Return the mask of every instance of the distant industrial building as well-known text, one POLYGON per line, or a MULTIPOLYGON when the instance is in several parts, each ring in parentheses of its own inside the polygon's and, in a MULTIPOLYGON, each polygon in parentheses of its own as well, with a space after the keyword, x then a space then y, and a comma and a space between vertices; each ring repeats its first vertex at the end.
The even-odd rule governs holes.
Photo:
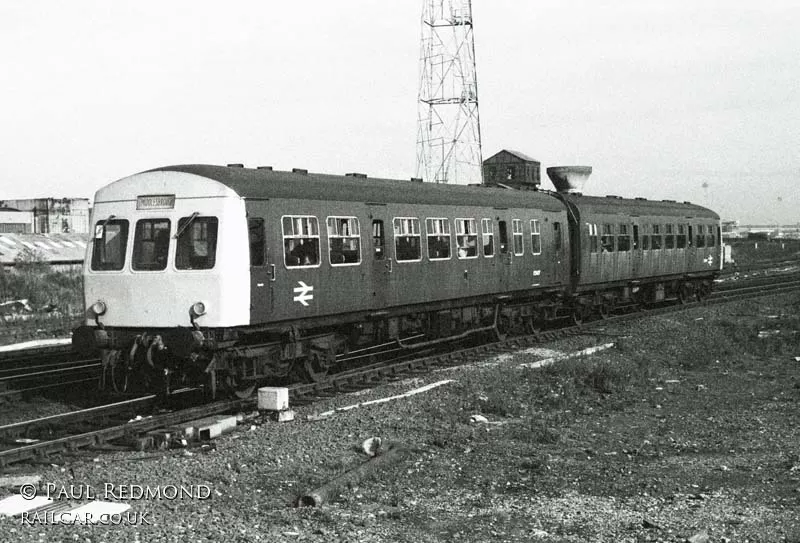
POLYGON ((0 232, 17 233, 52 234, 89 233, 89 217, 90 213, 89 200, 85 198, 36 198, 38 199, 0 200, 0 232), (25 225, 29 225, 31 229, 26 229, 25 225))
POLYGON ((540 173, 540 162, 518 151, 504 149, 483 161, 483 179, 486 184, 503 184, 522 187, 535 188, 541 184, 540 173))
POLYGON ((0 233, 15 233, 19 234, 28 233, 32 233, 33 229, 33 213, 12 208, 6 207, 0 207, 0 233))

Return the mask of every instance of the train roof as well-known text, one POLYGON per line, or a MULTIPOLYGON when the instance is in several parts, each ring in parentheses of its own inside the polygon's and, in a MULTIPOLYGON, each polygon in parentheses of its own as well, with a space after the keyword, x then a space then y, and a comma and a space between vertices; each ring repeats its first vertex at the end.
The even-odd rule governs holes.
POLYGON ((642 198, 624 198, 617 196, 608 196, 602 197, 571 194, 564 194, 565 198, 574 204, 583 213, 590 212, 608 214, 618 214, 631 216, 644 215, 672 216, 686 218, 703 218, 719 220, 719 215, 710 209, 688 202, 680 202, 669 200, 650 200, 642 198))
POLYGON ((329 201, 357 201, 362 202, 478 206, 488 206, 501 208, 532 207, 549 211, 564 211, 564 205, 546 192, 527 191, 479 186, 447 185, 375 178, 367 178, 360 175, 335 175, 207 165, 179 165, 155 169, 150 172, 181 172, 208 178, 223 184, 245 199, 292 198, 329 201))

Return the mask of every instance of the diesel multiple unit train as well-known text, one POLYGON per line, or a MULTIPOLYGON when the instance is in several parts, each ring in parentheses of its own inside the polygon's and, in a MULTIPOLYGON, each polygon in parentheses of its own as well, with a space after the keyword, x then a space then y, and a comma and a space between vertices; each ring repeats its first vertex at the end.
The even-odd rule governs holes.
POLYGON ((248 393, 258 383, 301 374, 316 381, 343 359, 387 347, 413 348, 480 334, 502 335, 535 330, 551 320, 603 317, 615 310, 673 299, 685 301, 707 295, 722 265, 719 215, 691 203, 587 196, 567 191, 519 190, 502 186, 454 186, 367 178, 362 174, 328 175, 237 166, 186 165, 160 168, 126 177, 97 191, 92 214, 93 234, 85 262, 86 324, 75 330, 72 339, 78 350, 103 350, 104 386, 120 391, 135 387, 164 391, 190 385, 248 393))

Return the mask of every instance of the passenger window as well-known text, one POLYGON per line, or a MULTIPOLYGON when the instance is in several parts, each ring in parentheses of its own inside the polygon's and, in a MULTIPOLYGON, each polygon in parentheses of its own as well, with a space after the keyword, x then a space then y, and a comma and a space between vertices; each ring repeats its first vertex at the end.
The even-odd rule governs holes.
POLYGON ((602 252, 614 252, 614 225, 608 224, 603 224, 602 229, 601 246, 602 252))
POLYGON ((518 219, 513 219, 512 222, 514 253, 514 255, 519 256, 523 255, 524 251, 523 236, 523 232, 522 221, 518 219))
POLYGON ((696 247, 701 248, 705 247, 705 225, 697 225, 696 247))
POLYGON ((177 270, 197 269, 211 269, 215 266, 218 223, 217 217, 202 217, 194 215, 182 218, 178 222, 177 236, 178 235, 175 261, 177 270))
POLYGON ((450 258, 450 224, 448 219, 440 218, 428 218, 426 221, 426 227, 428 251, 428 258, 432 260, 442 260, 450 258))
POLYGON ((265 263, 265 240, 264 219, 260 218, 248 218, 248 236, 249 240, 250 266, 263 266, 265 263))
POLYGON ((332 266, 359 264, 361 262, 360 241, 360 231, 358 219, 355 217, 327 217, 327 228, 329 247, 329 261, 332 266))
POLYGON ((478 256, 477 241, 477 233, 475 219, 455 219, 458 250, 457 255, 459 259, 470 258, 475 258, 478 256))
POLYGON ((500 254, 508 253, 508 242, 507 221, 499 221, 500 254))
POLYGON ((686 227, 682 223, 677 226, 677 245, 676 243, 678 249, 684 249, 686 246, 686 227))
POLYGON ((531 242, 532 252, 534 255, 538 255, 542 253, 541 242, 541 236, 540 231, 539 220, 535 219, 530 221, 531 233, 531 242))
POLYGON ((320 266, 320 248, 318 219, 313 216, 283 216, 282 222, 285 263, 287 268, 294 268, 320 266))
POLYGON ((384 224, 382 220, 372 220, 372 232, 374 255, 374 260, 383 260, 385 257, 385 237, 384 224))
POLYGON ((653 234, 651 238, 651 249, 658 250, 662 248, 661 225, 652 225, 653 234))
POLYGON ((125 259, 128 235, 128 220, 104 220, 96 224, 92 250, 91 269, 99 271, 114 271, 123 269, 125 259))
POLYGON ((494 254, 494 243, 493 224, 491 219, 485 218, 482 221, 482 232, 483 252, 485 257, 492 257, 494 254))
POLYGON ((157 271, 166 269, 169 247, 170 223, 169 219, 143 219, 136 222, 133 250, 132 269, 138 271, 157 271))
POLYGON ((397 261, 417 261, 421 260, 421 239, 419 219, 415 218, 393 218, 396 256, 397 261))
POLYGON ((562 242, 562 237, 561 226, 560 222, 553 222, 554 236, 554 247, 556 251, 561 250, 563 241, 562 242))
POLYGON ((599 240, 597 230, 597 224, 587 223, 588 234, 589 246, 589 253, 597 253, 599 249, 599 240))
POLYGON ((674 225, 668 223, 665 227, 664 248, 667 249, 674 249, 675 247, 674 225))
POLYGON ((651 226, 647 224, 641 226, 642 230, 642 250, 650 250, 650 234, 651 226))
POLYGON ((626 252, 630 250, 630 244, 629 225, 625 224, 618 225, 619 229, 619 234, 617 237, 617 250, 620 252, 626 252))

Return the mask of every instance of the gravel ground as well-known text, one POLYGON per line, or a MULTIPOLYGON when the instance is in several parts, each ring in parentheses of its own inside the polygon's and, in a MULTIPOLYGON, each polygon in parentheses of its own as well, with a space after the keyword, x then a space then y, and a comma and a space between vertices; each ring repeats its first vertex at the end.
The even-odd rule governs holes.
POLYGON ((440 371, 297 407, 297 420, 286 424, 252 418, 230 434, 201 447, 142 453, 120 452, 70 460, 66 465, 23 468, 42 475, 43 484, 88 485, 101 496, 105 485, 198 485, 211 491, 207 499, 128 500, 134 512, 147 513, 147 523, 112 527, 24 525, 17 519, 0 519, 0 541, 288 541, 545 541, 748 541, 755 542, 800 541, 800 437, 798 407, 800 388, 799 294, 704 308, 620 325, 545 345, 554 351, 569 352, 613 341, 615 348, 536 369, 523 366, 546 356, 540 351, 497 357, 469 366, 440 371), (367 461, 360 443, 372 435, 402 447, 403 457, 357 484, 346 487, 319 508, 293 508, 296 497, 367 461), (325 411, 388 396, 448 378, 454 381, 416 396, 340 412, 321 420, 316 415, 325 411), (489 422, 469 422, 478 413, 489 422))

